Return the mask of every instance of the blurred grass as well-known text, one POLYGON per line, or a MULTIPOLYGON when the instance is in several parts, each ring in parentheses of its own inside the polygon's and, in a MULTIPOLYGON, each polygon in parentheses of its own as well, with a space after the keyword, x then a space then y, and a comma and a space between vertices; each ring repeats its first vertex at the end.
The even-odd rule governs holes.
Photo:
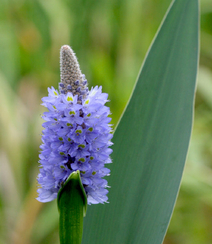
MULTIPOLYGON (((110 105, 112 112, 112 124, 116 124, 128 100, 143 59, 150 43, 171 1, 167 0, 115 0, 111 1, 101 0, 97 1, 91 0, 70 1, 66 0, 1 0, 0 5, 0 116, 0 244, 16 244, 59 243, 58 232, 58 218, 56 202, 43 204, 36 201, 36 179, 38 172, 38 153, 41 140, 42 122, 41 115, 44 110, 40 105, 42 97, 47 94, 47 87, 52 86, 57 87, 59 80, 59 52, 60 46, 67 44, 71 45, 77 55, 82 70, 86 75, 90 86, 103 85, 103 91, 109 93, 110 105)), ((212 116, 212 0, 201 0, 201 47, 200 64, 195 109, 195 119, 193 133, 179 197, 176 206, 164 244, 208 244, 212 243, 212 116)))

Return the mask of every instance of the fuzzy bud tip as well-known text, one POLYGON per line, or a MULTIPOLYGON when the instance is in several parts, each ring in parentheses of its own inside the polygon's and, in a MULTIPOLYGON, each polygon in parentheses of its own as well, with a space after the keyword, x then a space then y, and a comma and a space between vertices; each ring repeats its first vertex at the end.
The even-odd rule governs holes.
POLYGON ((65 94, 68 92, 72 92, 73 95, 79 95, 77 96, 84 95, 82 96, 86 98, 87 92, 85 92, 87 87, 87 82, 85 82, 86 78, 85 77, 82 73, 80 69, 80 67, 75 54, 69 45, 65 45, 61 47, 60 54, 60 77, 61 81, 59 85, 59 89, 61 93, 65 94))

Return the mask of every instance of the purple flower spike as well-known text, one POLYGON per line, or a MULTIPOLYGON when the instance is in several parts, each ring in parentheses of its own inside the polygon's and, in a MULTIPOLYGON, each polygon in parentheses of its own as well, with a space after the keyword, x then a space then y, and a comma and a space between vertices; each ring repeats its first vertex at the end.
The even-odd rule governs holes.
MULTIPOLYGON (((104 189, 108 187, 107 181, 101 177, 109 176, 109 169, 105 168, 105 164, 111 163, 110 155, 112 151, 109 147, 112 145, 111 138, 112 138, 110 120, 109 116, 110 112, 109 108, 104 105, 107 101, 107 94, 102 93, 102 87, 96 87, 89 90, 85 97, 73 93, 78 89, 68 92, 61 89, 60 93, 53 88, 48 88, 49 96, 42 99, 44 106, 49 110, 42 115, 45 121, 43 125, 44 128, 42 138, 41 152, 39 156, 41 168, 38 177, 38 183, 42 186, 38 190, 39 197, 36 199, 41 202, 48 202, 54 200, 57 196, 59 190, 72 172, 79 170, 83 185, 87 196, 88 204, 94 204, 107 202, 108 198, 107 196, 108 190, 104 189)), ((67 45, 66 50, 67 53, 67 45)))

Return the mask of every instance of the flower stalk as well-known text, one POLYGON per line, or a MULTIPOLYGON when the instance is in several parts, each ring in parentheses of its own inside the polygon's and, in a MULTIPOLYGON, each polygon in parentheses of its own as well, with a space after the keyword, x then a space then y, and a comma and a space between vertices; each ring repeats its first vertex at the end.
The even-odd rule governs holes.
POLYGON ((113 150, 109 148, 112 144, 111 140, 112 134, 109 115, 111 110, 105 106, 108 95, 102 92, 102 87, 94 87, 89 91, 87 87, 87 81, 81 71, 76 57, 72 49, 65 44, 61 49, 60 54, 60 60, 61 80, 59 84, 59 91, 53 88, 48 88, 49 96, 42 99, 44 106, 49 110, 42 115, 44 120, 41 150, 39 162, 41 166, 38 178, 38 183, 42 186, 38 190, 39 195, 37 200, 43 202, 48 202, 57 198, 58 202, 58 208, 60 215, 60 238, 61 244, 72 243, 81 244, 83 220, 83 212, 85 216, 87 204, 92 204, 105 203, 108 199, 107 180, 102 178, 109 175, 110 170, 104 166, 112 161, 109 156, 113 150))

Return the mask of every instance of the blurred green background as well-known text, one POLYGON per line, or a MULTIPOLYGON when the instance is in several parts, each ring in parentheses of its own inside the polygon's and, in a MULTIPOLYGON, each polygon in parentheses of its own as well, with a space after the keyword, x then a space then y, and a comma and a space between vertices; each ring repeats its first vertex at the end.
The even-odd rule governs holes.
MULTIPOLYGON (((128 100, 146 52, 169 5, 172 0, 115 0, 111 1, 103 0, 12 0, 0 0, 0 7, 0 244, 32 244, 59 243, 58 230, 58 215, 56 201, 50 203, 42 204, 35 200, 37 186, 36 179, 38 172, 38 160, 39 146, 41 142, 42 122, 41 115, 44 109, 40 104, 42 97, 47 95, 47 87, 53 86, 57 88, 60 77, 59 72, 59 50, 62 45, 69 44, 76 53, 83 73, 86 74, 90 86, 103 85, 103 91, 109 93, 110 105, 112 112, 112 122, 115 126, 128 100)), ((212 0, 201 0, 201 25, 200 64, 196 97, 194 127, 187 161, 177 202, 164 244, 212 244, 212 238, 212 73, 212 0)))

